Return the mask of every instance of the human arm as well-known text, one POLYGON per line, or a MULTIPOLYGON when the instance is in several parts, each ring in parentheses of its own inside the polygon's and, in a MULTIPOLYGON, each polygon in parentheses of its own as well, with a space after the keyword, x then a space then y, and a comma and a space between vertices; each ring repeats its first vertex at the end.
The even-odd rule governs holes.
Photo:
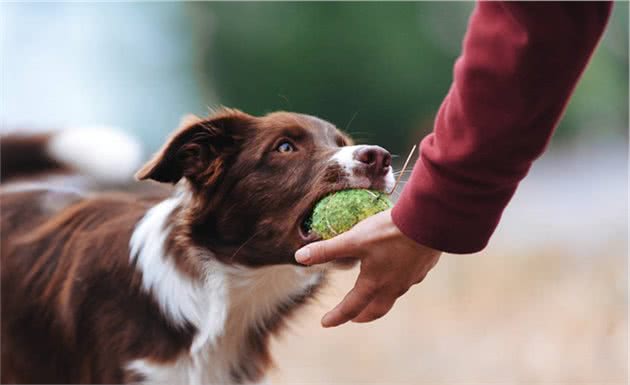
POLYGON ((612 7, 612 3, 562 3, 480 2, 471 16, 461 55, 455 66, 453 83, 438 113, 433 132, 422 141, 420 157, 394 209, 368 218, 349 231, 332 239, 311 244, 296 252, 296 259, 307 264, 317 264, 338 258, 354 256, 361 259, 361 271, 354 288, 339 305, 322 319, 323 326, 334 326, 350 321, 369 321, 387 313, 397 297, 423 278, 436 263, 441 251, 456 253, 472 253, 484 248, 521 179, 525 177, 532 163, 544 150, 578 80, 602 35, 612 7), (307 253, 308 260, 301 259, 307 253))

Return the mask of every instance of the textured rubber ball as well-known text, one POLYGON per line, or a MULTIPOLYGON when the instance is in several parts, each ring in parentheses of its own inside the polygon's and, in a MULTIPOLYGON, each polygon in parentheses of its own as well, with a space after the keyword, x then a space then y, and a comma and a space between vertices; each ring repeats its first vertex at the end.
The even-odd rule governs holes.
POLYGON ((306 226, 324 239, 328 239, 347 231, 359 222, 366 218, 392 207, 392 204, 387 195, 381 192, 364 189, 351 189, 335 192, 326 196, 316 203, 311 216, 307 221, 306 226))

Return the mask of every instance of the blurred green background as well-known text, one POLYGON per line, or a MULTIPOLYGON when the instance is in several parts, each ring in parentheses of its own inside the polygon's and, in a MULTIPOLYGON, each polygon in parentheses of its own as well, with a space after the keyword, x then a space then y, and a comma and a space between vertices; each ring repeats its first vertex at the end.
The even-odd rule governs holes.
MULTIPOLYGON (((396 153, 406 152, 408 147, 431 129, 432 120, 451 83, 453 64, 458 54, 473 3, 449 2, 396 3, 195 3, 188 6, 199 51, 195 60, 206 101, 215 95, 218 102, 258 114, 280 109, 303 111, 326 118, 362 139, 381 144, 396 153)), ((577 91, 556 136, 556 140, 570 140, 583 131, 591 135, 625 135, 628 115, 628 33, 628 3, 618 3, 605 38, 577 91)))
POLYGON ((378 143, 397 152, 411 139, 426 131, 449 86, 451 70, 472 4, 464 3, 303 3, 249 3, 195 4, 190 6, 196 31, 200 29, 210 14, 215 15, 214 39, 200 55, 202 84, 214 84, 220 102, 260 114, 277 109, 303 111, 323 117, 363 139, 378 143))
MULTIPOLYGON (((359 140, 377 143, 400 155, 430 131, 434 117, 450 85, 455 62, 474 2, 242 2, 86 3, 4 3, 0 4, 0 44, 3 73, 1 119, 7 125, 65 126, 104 123, 119 126, 142 137, 148 151, 155 151, 185 113, 207 114, 207 106, 227 105, 258 115, 283 108, 324 117, 354 135, 359 140)), ((603 41, 578 87, 555 138, 555 142, 568 143, 577 138, 603 137, 614 140, 627 137, 628 101, 628 2, 616 4, 603 41)))

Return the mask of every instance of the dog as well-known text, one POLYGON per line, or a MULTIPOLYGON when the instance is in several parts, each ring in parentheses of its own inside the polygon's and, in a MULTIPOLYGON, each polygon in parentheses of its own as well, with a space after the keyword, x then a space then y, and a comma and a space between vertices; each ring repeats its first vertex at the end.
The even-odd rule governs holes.
MULTIPOLYGON (((205 118, 188 116, 164 145, 136 174, 137 179, 175 185, 169 189, 154 187, 160 193, 142 194, 127 191, 87 192, 75 188, 35 186, 20 188, 19 183, 3 182, 1 195, 2 339, 2 383, 265 384, 265 374, 272 364, 268 346, 270 336, 281 331, 289 317, 312 298, 324 282, 327 266, 304 267, 295 262, 294 253, 300 247, 319 238, 304 225, 315 203, 330 192, 351 188, 366 188, 388 192, 394 184, 390 153, 378 146, 353 145, 351 139, 329 122, 305 114, 278 112, 259 117, 226 107, 205 118)), ((58 139, 59 132, 19 139, 6 137, 2 141, 3 173, 12 179, 27 171, 79 170, 81 156, 68 157, 58 139)), ((93 151, 84 155, 105 163, 111 160, 93 151)), ((96 146, 110 146, 103 139, 96 146)))

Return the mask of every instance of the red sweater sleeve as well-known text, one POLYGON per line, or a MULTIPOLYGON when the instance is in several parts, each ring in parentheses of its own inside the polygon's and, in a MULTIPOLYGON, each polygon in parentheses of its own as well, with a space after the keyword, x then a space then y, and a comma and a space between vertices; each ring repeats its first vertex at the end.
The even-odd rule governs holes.
POLYGON ((393 221, 405 235, 424 245, 443 251, 455 253, 472 253, 484 248, 498 223, 503 210, 513 195, 520 180, 525 177, 533 161, 543 152, 572 92, 604 30, 612 7, 612 3, 479 2, 471 16, 461 55, 455 64, 453 83, 437 115, 434 131, 421 142, 419 158, 414 167, 412 174, 392 212, 393 221))

